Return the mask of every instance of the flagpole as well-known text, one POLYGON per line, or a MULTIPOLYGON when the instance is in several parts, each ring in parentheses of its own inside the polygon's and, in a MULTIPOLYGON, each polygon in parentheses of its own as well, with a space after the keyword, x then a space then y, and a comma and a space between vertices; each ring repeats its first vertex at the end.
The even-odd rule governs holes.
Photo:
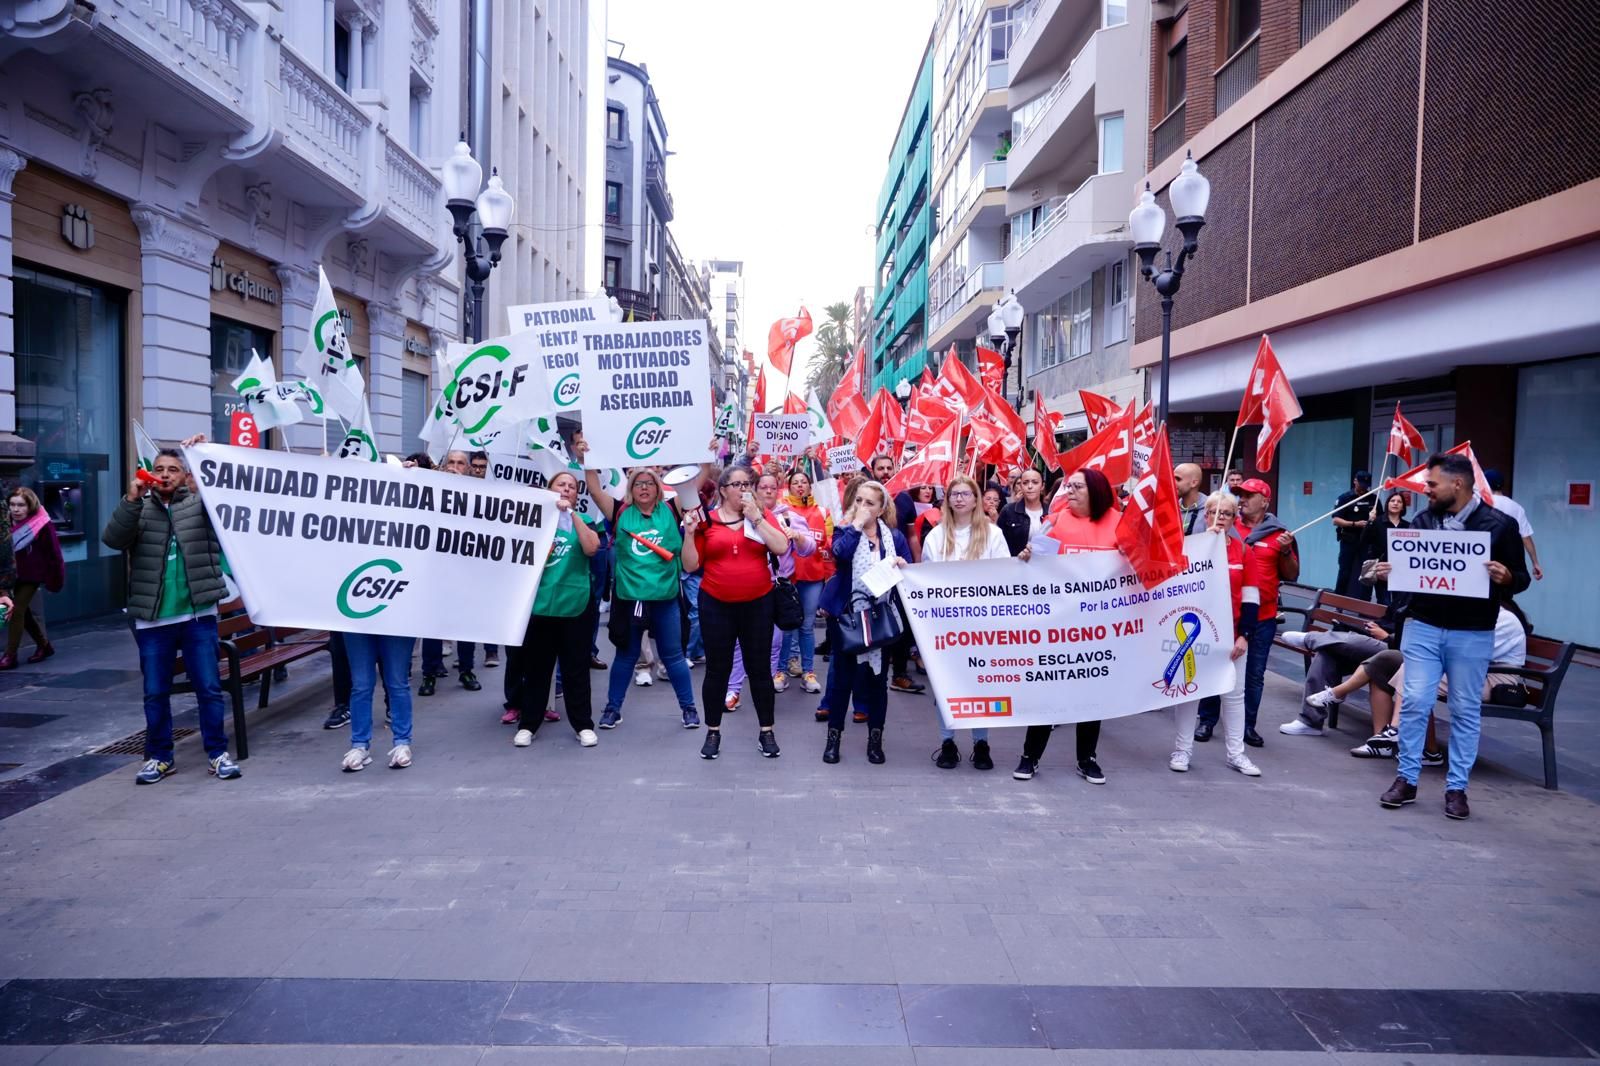
POLYGON ((1242 426, 1236 423, 1228 450, 1226 459, 1222 470, 1225 485, 1227 476, 1231 468, 1231 460, 1237 440, 1238 434, 1242 426))
POLYGON ((1374 488, 1336 507, 1328 512, 1315 518, 1290 532, 1289 536, 1293 536, 1305 529, 1368 497, 1373 496, 1378 492, 1380 488, 1374 488))

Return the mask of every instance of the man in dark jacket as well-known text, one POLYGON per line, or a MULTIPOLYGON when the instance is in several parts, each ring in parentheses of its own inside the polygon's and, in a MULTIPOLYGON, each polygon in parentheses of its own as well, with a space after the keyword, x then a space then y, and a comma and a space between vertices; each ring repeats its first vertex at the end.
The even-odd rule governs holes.
POLYGON ((1351 490, 1340 495, 1336 501, 1336 510, 1332 517, 1339 549, 1337 575, 1333 590, 1336 594, 1366 599, 1366 591, 1357 584, 1363 536, 1367 527, 1372 506, 1369 494, 1372 474, 1362 469, 1353 475, 1351 490))
MULTIPOLYGON (((1490 534, 1489 595, 1481 598, 1417 592, 1410 597, 1400 647, 1406 668, 1400 712, 1399 776, 1379 800, 1384 808, 1395 809, 1415 801, 1427 720, 1435 704, 1440 678, 1448 678, 1449 758, 1444 809, 1447 817, 1464 820, 1470 813, 1466 795, 1470 771, 1475 762, 1480 735, 1482 693, 1494 648, 1494 631, 1501 602, 1527 588, 1532 581, 1516 523, 1477 496, 1472 460, 1448 453, 1430 456, 1426 477, 1429 507, 1413 519, 1413 530, 1480 531, 1490 534)), ((1376 566, 1378 580, 1387 580, 1392 567, 1388 561, 1376 566)))
MULTIPOLYGON (((218 670, 218 605, 225 597, 222 550, 199 496, 189 490, 181 452, 164 448, 155 459, 153 486, 134 478, 102 534, 103 544, 128 556, 128 612, 133 621, 143 675, 146 728, 145 762, 135 780, 139 784, 154 784, 175 771, 171 694, 177 653, 182 652, 188 676, 196 693, 202 737, 208 759, 208 773, 224 780, 238 778, 242 773, 228 753, 224 721, 225 708, 218 670)), ((201 434, 184 441, 185 447, 206 441, 201 434)))

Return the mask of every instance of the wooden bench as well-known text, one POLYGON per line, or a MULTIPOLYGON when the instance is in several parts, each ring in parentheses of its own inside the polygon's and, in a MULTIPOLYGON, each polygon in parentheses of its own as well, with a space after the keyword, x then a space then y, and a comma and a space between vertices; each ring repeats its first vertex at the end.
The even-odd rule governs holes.
MULTIPOLYGON (((282 627, 262 627, 250 619, 241 600, 235 599, 219 605, 218 636, 218 667, 221 684, 231 697, 236 758, 241 761, 249 758, 243 686, 253 680, 259 680, 258 710, 268 706, 274 669, 329 649, 328 632, 282 627)), ((174 683, 174 692, 193 692, 192 682, 186 680, 174 683)), ((186 677, 186 669, 180 654, 175 677, 186 677)))
MULTIPOLYGON (((1364 634, 1367 622, 1382 622, 1388 610, 1384 605, 1340 595, 1319 589, 1304 612, 1303 632, 1329 632, 1337 630, 1346 630, 1364 634)), ((1308 670, 1313 653, 1302 649, 1294 648, 1275 637, 1273 644, 1301 654, 1308 670)))

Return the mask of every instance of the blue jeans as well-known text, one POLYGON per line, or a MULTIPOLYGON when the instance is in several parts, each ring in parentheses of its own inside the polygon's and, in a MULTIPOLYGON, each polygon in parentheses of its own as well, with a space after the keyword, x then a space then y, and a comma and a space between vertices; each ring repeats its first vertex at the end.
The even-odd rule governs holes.
POLYGON ((818 581, 795 582, 802 606, 804 621, 798 629, 782 633, 782 645, 778 659, 774 666, 775 670, 785 666, 789 658, 796 654, 800 655, 803 673, 814 671, 815 645, 814 623, 824 582, 818 581))
POLYGON ((640 657, 644 627, 640 622, 647 622, 662 664, 666 669, 681 708, 698 710, 690 670, 683 651, 679 601, 675 599, 658 601, 638 601, 645 611, 645 617, 635 621, 631 628, 631 638, 627 647, 618 649, 610 671, 607 708, 621 710, 633 679, 634 669, 640 657))
POLYGON ((460 668, 463 673, 474 671, 476 663, 476 643, 457 640, 455 646, 457 659, 460 664, 460 668))
POLYGON ((1404 628, 1400 646, 1405 666, 1399 725, 1399 775, 1414 786, 1419 777, 1428 717, 1434 708, 1441 676, 1448 679, 1447 705, 1450 713, 1448 790, 1467 790, 1470 771, 1476 760, 1480 737, 1482 696, 1493 649, 1494 631, 1442 629, 1413 619, 1404 628))
POLYGON ((352 682, 350 707, 351 715, 351 747, 369 748, 373 730, 373 701, 378 675, 381 671, 390 711, 392 736, 394 745, 410 744, 412 732, 412 696, 409 686, 409 673, 414 637, 352 633, 344 633, 343 638, 349 656, 352 682))
POLYGON ((225 706, 219 679, 217 618, 213 615, 154 627, 135 630, 143 679, 143 700, 146 723, 145 758, 171 762, 174 754, 173 720, 170 700, 173 684, 177 654, 182 651, 189 680, 195 690, 202 738, 209 759, 227 752, 227 738, 224 727, 225 706))
POLYGON ((702 576, 699 572, 684 575, 682 581, 683 589, 688 601, 689 634, 686 653, 689 658, 700 659, 705 657, 705 649, 700 627, 699 595, 701 586, 702 576))
MULTIPOLYGON (((1275 621, 1264 621, 1257 624, 1253 633, 1248 639, 1248 649, 1244 666, 1244 726, 1247 733, 1256 729, 1258 711, 1264 692, 1264 678, 1277 626, 1275 621)), ((1200 723, 1214 729, 1220 719, 1221 707, 1220 699, 1201 701, 1198 717, 1200 723)))
POLYGON ((853 670, 847 669, 840 663, 843 657, 840 648, 840 633, 836 617, 828 615, 825 622, 825 637, 832 651, 829 672, 819 710, 828 710, 848 703, 851 695, 853 680, 853 670))

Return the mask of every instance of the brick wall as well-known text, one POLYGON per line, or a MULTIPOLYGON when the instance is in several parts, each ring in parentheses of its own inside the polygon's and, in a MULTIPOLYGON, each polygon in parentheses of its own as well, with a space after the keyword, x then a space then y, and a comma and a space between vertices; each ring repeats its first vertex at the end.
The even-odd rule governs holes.
POLYGON ((1263 0, 1261 7, 1260 41, 1258 57, 1258 76, 1263 79, 1291 56, 1299 47, 1300 0, 1263 0))
POLYGON ((1187 93, 1185 120, 1185 139, 1191 138, 1216 117, 1214 73, 1218 65, 1217 0, 1191 0, 1188 6, 1187 93))

